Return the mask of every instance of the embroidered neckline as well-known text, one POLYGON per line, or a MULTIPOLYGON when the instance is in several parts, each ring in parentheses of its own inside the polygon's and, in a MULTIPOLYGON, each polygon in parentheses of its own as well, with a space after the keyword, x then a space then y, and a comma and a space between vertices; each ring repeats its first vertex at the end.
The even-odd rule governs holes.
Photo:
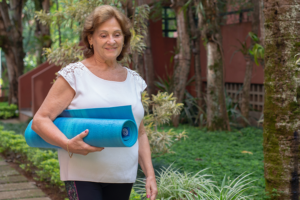
POLYGON ((83 63, 79 61, 80 62, 76 62, 79 63, 82 67, 83 65, 83 69, 84 69, 94 76, 95 77, 101 80, 114 83, 123 83, 127 82, 128 78, 129 80, 129 75, 128 73, 129 71, 127 67, 123 67, 127 69, 127 75, 125 80, 123 81, 116 81, 108 80, 101 78, 97 76, 88 69, 83 63))

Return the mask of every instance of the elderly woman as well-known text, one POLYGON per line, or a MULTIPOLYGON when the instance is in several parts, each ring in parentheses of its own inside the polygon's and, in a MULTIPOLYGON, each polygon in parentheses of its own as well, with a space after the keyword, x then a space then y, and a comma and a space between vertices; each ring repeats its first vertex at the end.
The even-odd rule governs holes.
POLYGON ((157 194, 157 189, 154 171, 152 165, 150 147, 143 123, 144 110, 141 101, 141 93, 146 87, 145 81, 135 72, 120 65, 117 61, 122 60, 130 44, 131 35, 130 30, 131 26, 129 20, 122 12, 111 6, 106 5, 97 7, 87 18, 84 25, 83 36, 84 42, 87 47, 84 53, 85 59, 80 62, 70 64, 58 72, 58 77, 40 108, 34 117, 32 127, 44 140, 51 144, 61 147, 58 152, 61 180, 65 182, 66 187, 70 200, 128 200, 133 184, 136 179, 138 162, 146 176, 146 188, 147 198, 154 200, 157 194), (139 133, 138 140, 132 148, 99 148, 88 145, 82 139, 88 135, 88 129, 70 140, 53 124, 53 120, 65 109, 75 109, 122 106, 131 105, 135 120, 137 124, 139 133))

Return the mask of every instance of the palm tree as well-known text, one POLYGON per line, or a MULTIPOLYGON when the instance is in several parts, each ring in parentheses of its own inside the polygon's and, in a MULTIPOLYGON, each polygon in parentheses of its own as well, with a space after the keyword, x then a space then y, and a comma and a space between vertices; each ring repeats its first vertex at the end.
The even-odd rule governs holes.
POLYGON ((265 30, 265 39, 264 43, 265 47, 265 92, 264 115, 264 129, 263 138, 265 171, 266 191, 270 193, 275 190, 277 194, 271 198, 283 200, 288 199, 299 199, 299 178, 298 173, 299 146, 298 131, 300 127, 300 114, 299 116, 300 108, 299 65, 295 64, 294 56, 300 52, 299 31, 299 20, 298 9, 300 0, 291 1, 289 0, 264 0, 265 30))

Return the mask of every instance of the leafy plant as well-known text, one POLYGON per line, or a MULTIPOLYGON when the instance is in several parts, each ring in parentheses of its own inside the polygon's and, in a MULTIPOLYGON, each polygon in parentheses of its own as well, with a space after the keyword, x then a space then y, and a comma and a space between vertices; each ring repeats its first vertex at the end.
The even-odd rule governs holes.
MULTIPOLYGON (((249 198, 256 195, 244 195, 245 192, 253 188, 251 179, 247 178, 250 174, 246 175, 242 174, 236 178, 232 181, 225 175, 222 182, 220 186, 217 186, 214 181, 211 180, 212 176, 205 174, 201 174, 207 169, 201 170, 194 174, 192 173, 181 173, 178 169, 173 169, 172 164, 166 168, 164 167, 159 171, 157 177, 156 177, 158 190, 158 194, 157 198, 159 199, 178 200, 176 199, 197 200, 228 200, 251 199, 249 198)), ((144 194, 145 192, 145 183, 144 179, 138 179, 137 182, 139 183, 134 186, 137 192, 144 194)))
POLYGON ((250 58, 254 59, 254 61, 257 66, 259 65, 259 61, 262 62, 263 62, 264 57, 264 53, 265 51, 263 46, 259 44, 259 39, 256 34, 252 33, 254 32, 249 32, 249 33, 243 42, 242 43, 239 39, 238 42, 240 43, 240 47, 236 47, 237 49, 232 55, 231 60, 235 53, 240 52, 245 56, 250 56, 250 58), (246 42, 248 37, 249 37, 255 42, 253 46, 248 46, 246 42))
POLYGON ((2 119, 6 119, 14 117, 18 117, 19 113, 18 115, 18 108, 16 104, 10 104, 9 106, 7 102, 4 103, 3 102, 1 106, 0 104, 0 118, 2 119))
POLYGON ((64 183, 60 179, 59 170, 59 166, 57 153, 50 150, 41 150, 37 148, 32 148, 28 146, 23 135, 16 134, 12 131, 4 131, 0 125, 0 135, 1 139, 0 144, 0 152, 3 153, 17 154, 21 156, 28 163, 24 163, 20 166, 25 170, 30 171, 33 167, 37 168, 36 173, 38 177, 38 180, 43 181, 47 181, 51 184, 59 187, 63 190, 64 183))
POLYGON ((254 187, 253 186, 249 186, 253 181, 250 180, 252 179, 245 179, 250 175, 244 175, 242 174, 232 181, 226 181, 226 174, 224 177, 222 183, 220 187, 214 185, 213 187, 196 188, 191 191, 185 191, 186 196, 187 196, 186 200, 204 200, 208 199, 213 200, 241 200, 252 199, 252 197, 256 195, 255 194, 251 195, 244 195, 244 193, 248 190, 249 190, 254 187))
POLYGON ((168 150, 171 147, 175 140, 179 141, 181 139, 187 137, 185 131, 180 133, 176 133, 171 129, 167 131, 158 131, 158 126, 168 123, 171 119, 172 115, 176 115, 180 114, 180 110, 182 109, 183 104, 179 103, 176 103, 176 99, 171 92, 171 94, 159 92, 157 95, 152 95, 152 99, 151 101, 146 90, 142 95, 142 100, 144 108, 146 112, 146 116, 144 117, 144 121, 147 135, 149 140, 151 151, 152 153, 160 155, 167 153, 172 153, 168 150), (151 110, 149 109, 151 106, 151 110))

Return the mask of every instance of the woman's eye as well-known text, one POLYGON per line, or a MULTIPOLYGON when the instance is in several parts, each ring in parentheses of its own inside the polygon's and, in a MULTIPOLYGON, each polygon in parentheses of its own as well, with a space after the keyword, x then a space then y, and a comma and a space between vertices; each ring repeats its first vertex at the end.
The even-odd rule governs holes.
POLYGON ((118 37, 121 35, 118 34, 114 36, 118 37))
POLYGON ((107 36, 105 35, 101 35, 102 38, 105 38, 107 36))

